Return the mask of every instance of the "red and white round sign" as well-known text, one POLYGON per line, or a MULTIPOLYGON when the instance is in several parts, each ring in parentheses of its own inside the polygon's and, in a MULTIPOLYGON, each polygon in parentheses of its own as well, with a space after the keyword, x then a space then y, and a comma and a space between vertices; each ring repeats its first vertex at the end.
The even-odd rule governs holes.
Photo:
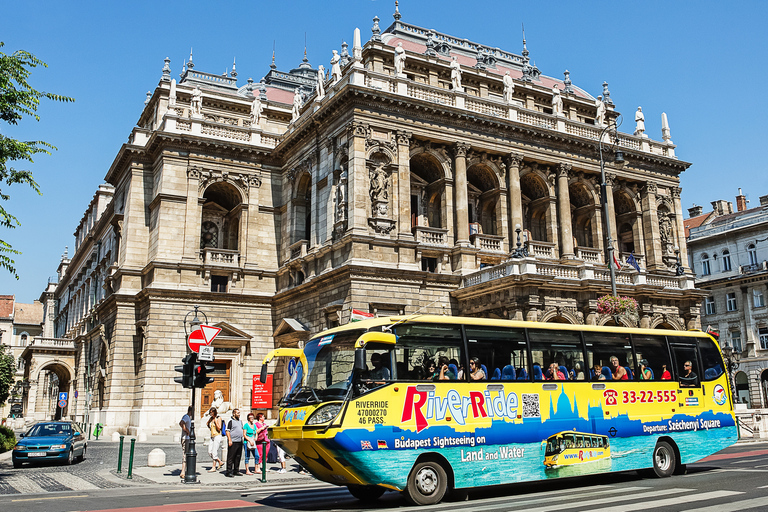
POLYGON ((187 343, 191 351, 195 352, 199 352, 200 346, 206 346, 211 344, 217 335, 221 332, 221 328, 211 326, 203 324, 196 330, 191 333, 190 334, 187 339, 187 343))

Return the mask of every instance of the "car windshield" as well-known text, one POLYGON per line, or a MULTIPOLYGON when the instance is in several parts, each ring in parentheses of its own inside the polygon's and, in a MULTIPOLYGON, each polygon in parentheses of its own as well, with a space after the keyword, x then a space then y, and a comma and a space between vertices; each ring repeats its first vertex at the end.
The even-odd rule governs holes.
POLYGON ((38 424, 31 427, 27 434, 27 437, 36 437, 48 436, 69 435, 71 432, 71 427, 69 424, 53 423, 45 423, 41 424, 38 424))
POLYGON ((283 406, 305 403, 317 403, 326 401, 343 399, 347 394, 354 368, 354 343, 364 330, 355 330, 336 334, 317 337, 308 341, 304 349, 308 368, 305 370, 300 363, 296 368, 289 384, 289 389, 282 401, 283 406), (302 385, 301 378, 306 370, 306 380, 302 385))

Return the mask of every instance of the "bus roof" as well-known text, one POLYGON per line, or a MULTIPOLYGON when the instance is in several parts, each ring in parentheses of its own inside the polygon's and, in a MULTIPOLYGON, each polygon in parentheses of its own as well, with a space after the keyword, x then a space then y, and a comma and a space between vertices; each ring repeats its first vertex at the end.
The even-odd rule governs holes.
POLYGON ((596 326, 592 325, 536 322, 469 317, 417 314, 412 315, 379 317, 367 320, 352 322, 317 334, 312 338, 356 330, 367 330, 377 327, 396 324, 425 323, 452 324, 460 324, 476 326, 540 329, 551 329, 577 331, 608 332, 617 333, 649 334, 700 338, 705 337, 711 338, 708 334, 700 330, 681 331, 677 330, 632 328, 620 326, 596 326))

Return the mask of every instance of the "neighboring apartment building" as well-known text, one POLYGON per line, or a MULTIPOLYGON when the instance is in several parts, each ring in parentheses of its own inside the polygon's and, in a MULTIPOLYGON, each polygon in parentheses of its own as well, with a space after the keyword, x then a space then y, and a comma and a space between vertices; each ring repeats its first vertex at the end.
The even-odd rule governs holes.
MULTIPOLYGON (((24 360, 22 356, 26 348, 33 344, 43 334, 43 325, 44 311, 43 304, 39 301, 35 301, 31 304, 17 303, 13 295, 0 295, 0 344, 8 348, 16 363, 15 381, 22 381, 24 376, 24 360)), ((22 397, 10 396, 4 407, 0 407, 0 419, 8 416, 9 406, 13 403, 22 402, 22 397)), ((42 379, 47 382, 44 374, 42 379)))
POLYGON ((768 273, 768 194, 759 198, 759 205, 748 209, 746 196, 739 189, 734 212, 732 202, 721 200, 712 202, 713 211, 705 214, 700 206, 689 209, 690 217, 685 222, 688 233, 689 264, 696 274, 696 287, 709 292, 702 306, 702 326, 710 326, 719 332, 721 345, 730 344, 741 356, 739 367, 734 376, 736 392, 740 401, 755 407, 768 407, 768 273))
MULTIPOLYGON (((609 158, 606 190, 612 235, 623 261, 633 252, 641 270, 625 265, 617 275, 619 293, 638 299, 641 327, 698 328, 701 293, 693 288, 693 274, 677 275, 676 245, 685 253, 679 174, 691 165, 678 159, 667 130, 660 143, 644 135, 615 134, 605 127, 619 115, 604 83, 602 102, 572 83, 567 71, 562 79, 546 76, 532 63, 525 46, 519 55, 401 22, 399 12, 391 26, 382 32, 376 17, 370 40, 363 46, 357 33, 351 54, 344 43, 336 71, 319 85, 317 71, 306 58, 291 71, 278 71, 274 63, 262 81, 238 85, 236 72, 226 76, 198 71, 191 57, 177 84, 168 62, 127 143, 122 146, 76 230, 73 255, 62 258, 55 295, 55 336, 48 345, 62 347, 61 380, 71 382, 67 416, 103 422, 109 431, 150 433, 177 423, 190 395, 172 380, 185 351, 183 318, 196 304, 222 332, 215 341, 215 383, 203 390, 196 415, 208 409, 215 389, 235 406, 249 407, 252 381, 266 352, 277 346, 298 346, 313 333, 348 321, 352 307, 377 314, 448 313, 549 322, 604 324, 614 321, 597 313, 597 297, 610 292, 600 193, 600 139, 609 158), (510 259, 520 224, 529 256, 510 259), (615 137, 624 151, 625 165, 613 165, 615 137), (407 59, 394 61, 401 48, 407 59)), ((272 364, 275 393, 283 391, 283 361, 272 364)))

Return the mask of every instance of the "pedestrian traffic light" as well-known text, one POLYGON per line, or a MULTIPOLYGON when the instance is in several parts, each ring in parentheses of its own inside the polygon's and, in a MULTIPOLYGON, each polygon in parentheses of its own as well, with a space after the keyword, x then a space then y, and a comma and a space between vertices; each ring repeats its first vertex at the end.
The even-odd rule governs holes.
POLYGON ((208 384, 213 382, 215 378, 207 376, 209 375, 207 374, 214 371, 214 366, 211 364, 206 364, 205 361, 194 365, 194 387, 201 388, 205 387, 207 383, 208 384))
POLYGON ((182 384, 182 388, 192 388, 194 384, 193 374, 196 361, 196 353, 189 353, 182 360, 182 365, 173 367, 176 372, 182 373, 182 376, 174 378, 175 382, 182 384))

